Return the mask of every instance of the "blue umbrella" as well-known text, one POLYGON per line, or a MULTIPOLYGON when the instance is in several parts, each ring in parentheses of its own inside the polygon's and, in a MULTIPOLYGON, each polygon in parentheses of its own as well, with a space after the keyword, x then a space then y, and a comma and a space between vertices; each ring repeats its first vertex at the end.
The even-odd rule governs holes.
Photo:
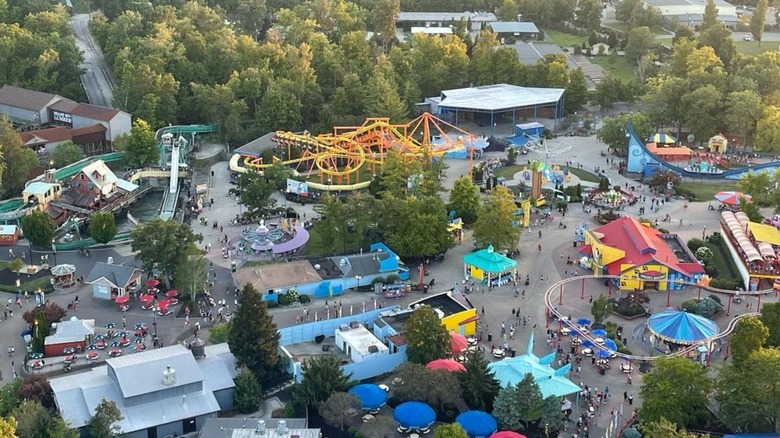
POLYGON ((581 345, 586 348, 590 348, 594 347, 595 344, 591 341, 586 339, 586 340, 583 341, 581 345))
POLYGON ((603 337, 607 335, 607 333, 605 330, 601 329, 597 329, 592 332, 594 336, 603 337))
POLYGON ((601 359, 608 358, 611 356, 610 352, 605 350, 597 350, 595 353, 596 357, 601 359))
POLYGON ((411 401, 400 404, 395 408, 393 416, 395 421, 402 427, 410 429, 424 429, 430 427, 436 419, 436 415, 433 409, 428 405, 424 403, 416 401, 411 401))
POLYGON ((581 326, 588 326, 591 324, 591 320, 590 320, 586 318, 580 318, 576 320, 576 323, 581 326))
POLYGON ((388 396, 386 392, 376 384, 360 384, 349 389, 348 392, 355 395, 361 402, 363 409, 370 410, 378 409, 386 403, 388 396))
POLYGON ((573 337, 577 337, 580 336, 580 332, 579 332, 575 329, 571 329, 569 334, 573 337))
POLYGON ((472 410, 462 413, 456 418, 456 422, 462 426, 466 431, 470 438, 485 438, 497 431, 497 422, 493 416, 483 411, 472 410))
POLYGON ((94 344, 90 344, 86 346, 87 351, 88 350, 93 351, 97 349, 97 346, 94 344))
POLYGON ((610 339, 606 339, 604 344, 605 348, 611 351, 616 351, 619 349, 618 348, 614 340, 610 339))
POLYGON ((116 324, 112 322, 108 322, 110 323, 105 324, 105 328, 108 329, 112 329, 116 327, 116 324))

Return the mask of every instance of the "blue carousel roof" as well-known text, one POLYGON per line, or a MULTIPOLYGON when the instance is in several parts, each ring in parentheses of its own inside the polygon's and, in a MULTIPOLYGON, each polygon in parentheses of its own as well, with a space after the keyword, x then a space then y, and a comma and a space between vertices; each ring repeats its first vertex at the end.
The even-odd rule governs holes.
POLYGON ((673 311, 664 311, 651 316, 648 321, 647 325, 650 331, 657 336, 665 340, 682 344, 695 344, 706 340, 712 338, 718 334, 719 330, 718 326, 711 320, 698 315, 681 311, 671 310, 673 311))

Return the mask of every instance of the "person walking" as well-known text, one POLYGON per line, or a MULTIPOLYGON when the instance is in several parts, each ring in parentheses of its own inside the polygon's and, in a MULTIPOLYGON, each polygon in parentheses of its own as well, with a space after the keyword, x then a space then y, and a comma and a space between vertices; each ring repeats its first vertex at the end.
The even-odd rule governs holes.
POLYGON ((624 391, 623 395, 624 399, 624 401, 627 401, 628 399, 628 395, 627 391, 624 391))
POLYGON ((633 395, 629 395, 628 399, 629 405, 633 405, 633 399, 634 399, 633 395))

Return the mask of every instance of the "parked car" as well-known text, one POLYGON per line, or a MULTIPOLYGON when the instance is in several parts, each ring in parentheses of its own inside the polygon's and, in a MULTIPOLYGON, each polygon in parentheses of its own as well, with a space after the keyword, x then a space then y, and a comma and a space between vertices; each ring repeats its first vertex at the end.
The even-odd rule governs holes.
POLYGON ((744 35, 743 38, 744 41, 752 41, 752 37, 749 35, 744 35))

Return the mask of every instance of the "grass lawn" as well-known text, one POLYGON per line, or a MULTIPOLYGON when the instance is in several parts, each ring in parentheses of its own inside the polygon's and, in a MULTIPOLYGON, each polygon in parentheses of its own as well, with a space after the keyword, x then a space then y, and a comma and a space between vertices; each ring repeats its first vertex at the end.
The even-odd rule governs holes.
POLYGON ((770 42, 764 41, 760 46, 758 41, 735 41, 736 48, 740 52, 747 55, 757 55, 765 52, 774 51, 777 47, 777 42, 770 42))
POLYGON ((625 56, 618 56, 616 61, 611 65, 609 56, 593 56, 588 58, 592 63, 601 66, 606 72, 610 73, 613 77, 625 82, 626 81, 630 81, 636 78, 633 66, 630 65, 625 56))
POLYGON ((528 165, 510 165, 512 166, 507 166, 499 168, 495 173, 495 177, 503 177, 508 180, 512 180, 515 174, 519 172, 528 165))
POLYGON ((680 183, 680 188, 692 192, 698 201, 713 201, 715 194, 723 190, 730 190, 729 188, 725 188, 720 184, 711 184, 689 183, 680 183))
POLYGON ((562 47, 567 48, 577 46, 581 46, 584 41, 587 45, 588 38, 583 36, 576 35, 569 33, 556 30, 550 30, 544 29, 545 36, 547 41, 550 41, 562 47))
POLYGON ((87 0, 73 0, 72 2, 75 15, 76 14, 87 14, 91 12, 91 10, 87 2, 87 0))
MULTIPOLYGON (((611 23, 607 25, 603 26, 603 27, 611 29, 624 33, 628 33, 627 24, 618 22, 616 23, 611 23)), ((657 25, 653 25, 650 29, 653 34, 658 35, 669 35, 673 33, 657 25)))
POLYGON ((730 256, 728 249, 720 245, 719 245, 708 242, 704 245, 711 249, 715 255, 712 262, 718 271, 718 279, 723 280, 732 280, 741 281, 741 278, 738 273, 737 268, 730 256))
POLYGON ((581 181, 586 182, 598 183, 599 179, 597 175, 583 169, 576 168, 570 167, 569 170, 572 174, 578 177, 581 181))

